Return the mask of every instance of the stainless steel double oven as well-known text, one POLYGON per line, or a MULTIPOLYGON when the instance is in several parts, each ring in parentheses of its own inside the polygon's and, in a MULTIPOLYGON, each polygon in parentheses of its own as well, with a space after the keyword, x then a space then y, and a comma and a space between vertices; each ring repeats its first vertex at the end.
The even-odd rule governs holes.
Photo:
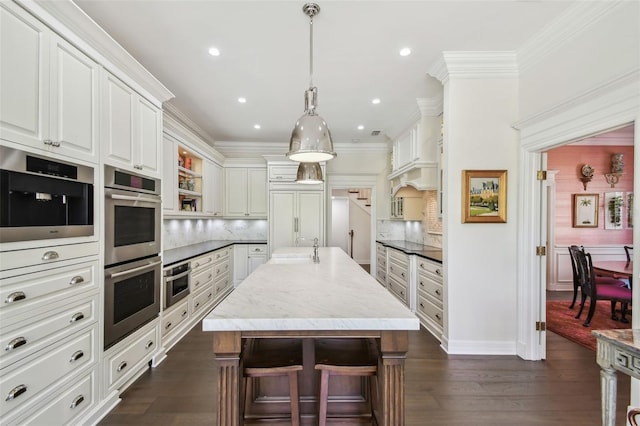
POLYGON ((156 317, 160 311, 160 291, 162 284, 162 267, 160 255, 161 241, 161 213, 160 180, 147 177, 105 165, 105 309, 104 344, 106 349, 156 317))

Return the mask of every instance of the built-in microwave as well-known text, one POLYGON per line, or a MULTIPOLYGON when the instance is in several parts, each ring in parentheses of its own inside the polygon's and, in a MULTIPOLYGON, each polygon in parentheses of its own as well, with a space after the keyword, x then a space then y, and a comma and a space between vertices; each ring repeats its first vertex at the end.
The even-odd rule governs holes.
POLYGON ((105 267, 116 264, 159 254, 161 249, 161 212, 160 181, 109 166, 105 166, 105 267))
POLYGON ((0 243, 71 237, 90 236, 94 234, 94 168, 65 161, 53 160, 44 156, 34 154, 2 145, 0 149, 0 243))

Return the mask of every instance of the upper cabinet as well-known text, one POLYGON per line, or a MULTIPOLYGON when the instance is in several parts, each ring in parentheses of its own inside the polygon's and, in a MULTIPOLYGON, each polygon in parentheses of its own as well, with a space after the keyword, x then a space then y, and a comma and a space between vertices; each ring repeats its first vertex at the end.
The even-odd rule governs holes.
POLYGON ((0 74, 0 138, 42 150, 93 162, 98 160, 98 138, 99 84, 100 66, 83 53, 62 39, 40 22, 11 2, 1 2, 0 7, 0 60, 2 67, 0 74))
POLYGON ((162 111, 112 74, 105 71, 103 83, 103 127, 102 144, 104 152, 103 158, 105 163, 133 171, 140 172, 153 177, 160 177, 161 146, 159 138, 162 132, 162 111))
POLYGON ((209 215, 220 217, 223 215, 224 174, 222 166, 206 158, 204 161, 204 190, 203 188, 204 198, 203 202, 204 208, 204 212, 209 215))
POLYGON ((225 169, 225 217, 250 218, 256 218, 265 219, 267 216, 267 171, 266 167, 229 167, 225 169))

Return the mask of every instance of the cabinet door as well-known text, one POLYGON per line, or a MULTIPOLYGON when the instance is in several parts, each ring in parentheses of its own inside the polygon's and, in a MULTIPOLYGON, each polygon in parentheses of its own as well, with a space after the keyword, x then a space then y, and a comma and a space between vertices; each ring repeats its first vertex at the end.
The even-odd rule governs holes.
POLYGON ((324 192, 317 192, 306 191, 297 193, 297 209, 296 214, 298 225, 297 237, 300 242, 304 241, 304 245, 308 245, 313 244, 314 238, 318 238, 319 245, 324 245, 324 192))
POLYGON ((233 279, 234 285, 241 283, 248 275, 248 264, 247 260, 248 256, 248 245, 244 244, 235 244, 233 247, 233 279))
POLYGON ((45 26, 11 2, 0 2, 0 138, 42 149, 48 149, 43 142, 48 134, 49 95, 48 76, 48 31, 45 26))
POLYGON ((203 193, 204 212, 216 216, 222 216, 222 194, 223 172, 222 167, 208 159, 205 159, 204 164, 204 174, 203 193))
POLYGON ((247 188, 248 190, 248 185, 247 168, 226 168, 225 173, 226 190, 225 197, 225 215, 228 216, 244 217, 248 215, 247 203, 248 197, 247 188))
POLYGON ((262 264, 266 263, 266 254, 262 254, 264 255, 249 255, 248 260, 248 272, 247 270, 248 275, 252 273, 256 268, 262 264))
POLYGON ((129 168, 133 163, 133 111, 134 105, 133 101, 135 94, 133 90, 114 76, 105 72, 103 100, 103 140, 102 144, 104 151, 104 158, 105 162, 118 166, 123 166, 129 168))
POLYGON ((62 154, 91 161, 97 162, 97 155, 99 131, 98 121, 99 117, 99 65, 67 42, 56 36, 52 36, 50 62, 50 134, 49 139, 53 141, 53 150, 62 154))
POLYGON ((177 143, 172 139, 165 136, 163 139, 163 165, 162 188, 162 199, 163 209, 166 211, 175 212, 179 210, 178 203, 178 197, 177 190, 178 186, 177 169, 177 143))
POLYGON ((261 169, 247 169, 248 189, 248 212, 250 216, 258 216, 267 217, 267 171, 265 167, 261 169))
POLYGON ((162 115, 160 109, 142 97, 136 96, 135 101, 135 109, 137 116, 135 122, 137 125, 137 130, 134 137, 134 146, 135 146, 133 167, 139 170, 143 170, 148 175, 159 177, 160 154, 159 139, 162 127, 162 115))
POLYGON ((269 248, 271 252, 276 249, 282 247, 290 247, 295 245, 295 219, 295 193, 292 191, 271 191, 270 198, 270 206, 269 225, 270 229, 269 236, 269 248))

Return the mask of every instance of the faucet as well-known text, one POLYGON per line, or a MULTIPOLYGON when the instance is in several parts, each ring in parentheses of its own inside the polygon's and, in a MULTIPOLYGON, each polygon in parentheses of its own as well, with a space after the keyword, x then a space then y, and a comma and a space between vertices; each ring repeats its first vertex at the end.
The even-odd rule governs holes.
POLYGON ((319 263, 318 248, 318 238, 314 238, 313 251, 313 259, 314 263, 319 263))

